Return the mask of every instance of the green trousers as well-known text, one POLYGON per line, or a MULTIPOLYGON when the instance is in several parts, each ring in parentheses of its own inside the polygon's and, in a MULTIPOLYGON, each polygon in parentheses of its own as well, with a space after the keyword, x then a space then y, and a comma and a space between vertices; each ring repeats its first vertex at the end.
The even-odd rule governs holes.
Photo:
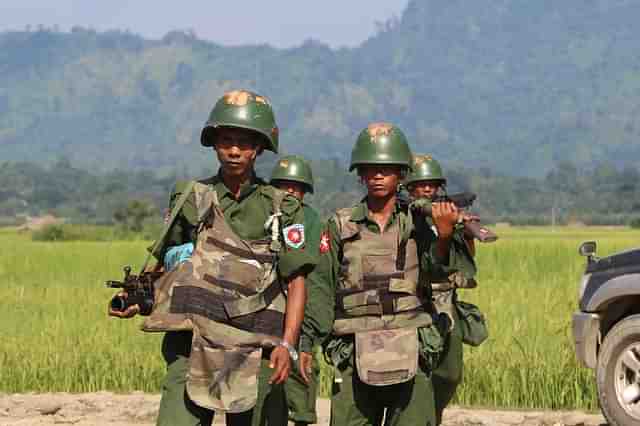
POLYGON ((297 363, 292 364, 292 370, 285 384, 285 391, 287 403, 289 410, 289 420, 298 425, 312 424, 317 423, 316 405, 318 376, 319 372, 315 362, 314 363, 310 384, 306 384, 299 373, 299 369, 297 363))
POLYGON ((414 378, 408 382, 386 386, 373 386, 363 383, 355 370, 352 361, 345 367, 340 368, 341 383, 334 383, 333 390, 331 412, 331 426, 376 426, 384 424, 386 426, 435 426, 436 422, 434 395, 431 379, 420 367, 414 378))
POLYGON ((437 425, 441 424, 443 412, 446 407, 454 397, 457 387, 462 382, 463 368, 463 352, 462 331, 459 318, 454 308, 454 326, 445 341, 444 350, 440 357, 438 365, 433 372, 432 377, 435 399, 437 425))
MULTIPOLYGON (((214 416, 214 411, 197 406, 189 398, 186 392, 186 379, 192 336, 190 332, 169 332, 165 334, 162 346, 163 355, 167 364, 167 374, 162 387, 162 394, 157 422, 157 426, 208 426, 212 424, 214 416)), ((258 380, 258 394, 256 406, 251 410, 236 414, 226 414, 226 425, 231 426, 287 426, 287 409, 283 386, 267 384, 273 370, 268 367, 269 361, 263 358, 262 366, 258 380)))

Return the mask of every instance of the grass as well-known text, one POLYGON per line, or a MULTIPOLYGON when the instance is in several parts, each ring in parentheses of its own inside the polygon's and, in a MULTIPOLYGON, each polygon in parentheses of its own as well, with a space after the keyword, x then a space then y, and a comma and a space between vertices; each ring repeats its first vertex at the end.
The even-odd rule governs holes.
MULTIPOLYGON (((0 261, 0 299, 4 308, 0 313, 0 392, 53 391, 85 392, 101 390, 158 392, 164 373, 164 365, 160 352, 161 336, 142 333, 138 329, 141 319, 122 321, 106 317, 107 302, 114 291, 104 288, 103 280, 121 277, 122 266, 133 262, 134 270, 143 260, 148 241, 107 242, 34 242, 29 235, 0 229, 4 249, 0 261)), ((489 319, 490 338, 479 348, 466 348, 464 382, 459 389, 457 402, 466 405, 532 408, 597 408, 593 372, 579 366, 574 354, 571 333, 571 316, 577 305, 577 286, 586 261, 577 254, 578 243, 591 239, 598 240, 600 256, 632 247, 637 243, 640 232, 621 228, 544 228, 499 228, 501 239, 495 244, 478 245, 479 288, 461 292, 461 299, 478 304, 489 319)), ((327 390, 329 377, 324 367, 323 389, 327 390)))

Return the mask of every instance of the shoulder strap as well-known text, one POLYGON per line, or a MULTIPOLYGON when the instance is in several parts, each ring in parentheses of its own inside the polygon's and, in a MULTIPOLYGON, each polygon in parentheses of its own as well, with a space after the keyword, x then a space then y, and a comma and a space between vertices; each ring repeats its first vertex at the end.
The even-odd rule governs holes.
POLYGON ((145 271, 153 253, 162 245, 181 210, 192 191, 196 181, 189 181, 187 185, 178 199, 172 210, 168 221, 165 225, 159 237, 153 245, 151 250, 148 254, 141 271, 145 271))
POLYGON ((410 239, 413 228, 412 216, 403 212, 400 212, 398 218, 398 250, 396 258, 396 269, 399 271, 404 271, 406 264, 406 255, 407 257, 406 247, 409 239, 410 239))
POLYGON ((265 186, 265 190, 267 188, 274 190, 268 194, 272 199, 272 213, 264 224, 264 227, 267 232, 271 231, 271 237, 270 250, 275 253, 277 253, 282 249, 282 244, 280 241, 281 221, 280 219, 282 215, 282 204, 287 194, 286 192, 270 186, 265 186))
POLYGON ((212 188, 212 185, 200 182, 195 182, 192 189, 195 197, 195 204, 197 212, 197 220, 198 224, 204 223, 211 215, 212 209, 219 208, 219 203, 217 191, 212 188))
POLYGON ((360 232, 358 224, 351 222, 351 217, 353 208, 344 208, 336 211, 334 215, 334 221, 338 227, 338 231, 341 240, 345 240, 355 236, 360 232))

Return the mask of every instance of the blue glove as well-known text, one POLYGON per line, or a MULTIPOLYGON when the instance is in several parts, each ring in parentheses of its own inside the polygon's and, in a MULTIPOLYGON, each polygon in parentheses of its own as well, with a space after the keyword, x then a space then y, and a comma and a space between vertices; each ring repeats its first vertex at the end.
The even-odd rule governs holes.
POLYGON ((188 243, 177 246, 172 246, 166 253, 164 259, 164 265, 165 271, 169 272, 175 268, 179 264, 190 259, 192 255, 194 248, 193 243, 188 243))

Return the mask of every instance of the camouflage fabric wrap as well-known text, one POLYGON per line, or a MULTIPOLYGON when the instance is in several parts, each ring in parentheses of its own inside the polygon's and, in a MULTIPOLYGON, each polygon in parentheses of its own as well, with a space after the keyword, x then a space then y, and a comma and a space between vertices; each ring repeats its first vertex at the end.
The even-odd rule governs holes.
POLYGON ((413 227, 410 216, 401 214, 392 226, 382 234, 376 234, 359 224, 350 220, 352 209, 342 209, 337 212, 334 218, 340 236, 343 256, 336 293, 336 316, 333 333, 338 336, 355 333, 355 362, 360 379, 365 383, 380 386, 406 382, 415 376, 418 364, 418 343, 417 328, 430 325, 432 321, 431 314, 424 309, 429 300, 424 300, 423 289, 418 280, 419 266, 416 242, 409 236, 413 227))
POLYGON ((210 114, 201 134, 201 145, 208 147, 214 146, 216 130, 221 127, 229 127, 240 128, 253 131, 259 134, 263 140, 264 149, 278 153, 279 133, 272 107, 267 98, 246 90, 234 90, 225 93, 217 102, 210 114))
POLYGON ((247 411, 256 404, 258 393, 258 377, 260 370, 262 354, 262 348, 248 347, 238 347, 231 349, 220 349, 213 347, 204 339, 194 337, 191 348, 187 378, 186 390, 191 400, 203 407, 217 411, 236 413, 247 411))
MULTIPOLYGON (((191 259, 180 264, 156 283, 154 309, 143 325, 143 330, 151 332, 193 330, 192 354, 189 363, 187 390, 192 401, 200 406, 227 412, 239 412, 249 410, 255 403, 255 382, 260 367, 261 347, 275 347, 280 342, 283 329, 286 300, 276 274, 277 253, 272 252, 272 240, 246 241, 241 239, 231 230, 218 206, 217 195, 208 185, 197 183, 193 187, 201 227, 191 259)), ((274 200, 275 221, 285 193, 279 190, 274 200)))
POLYGON ((418 367, 418 336, 416 327, 390 330, 378 330, 355 333, 356 361, 356 367, 360 380, 368 385, 381 386, 390 385, 405 382, 412 379, 416 374, 418 367))
POLYGON ((405 180, 405 184, 408 185, 415 182, 427 180, 439 181, 443 184, 446 184, 446 179, 444 176, 440 163, 434 159, 429 155, 415 155, 412 159, 411 170, 405 180))
POLYGON ((306 192, 313 193, 314 191, 314 183, 312 169, 308 161, 305 160, 302 156, 296 155, 283 156, 279 161, 276 162, 271 174, 270 183, 272 184, 276 181, 281 180, 297 182, 303 184, 306 192))
POLYGON ((359 134, 355 145, 352 151, 349 172, 361 165, 398 165, 409 170, 412 154, 405 135, 399 128, 389 123, 379 122, 381 123, 372 123, 359 134))

